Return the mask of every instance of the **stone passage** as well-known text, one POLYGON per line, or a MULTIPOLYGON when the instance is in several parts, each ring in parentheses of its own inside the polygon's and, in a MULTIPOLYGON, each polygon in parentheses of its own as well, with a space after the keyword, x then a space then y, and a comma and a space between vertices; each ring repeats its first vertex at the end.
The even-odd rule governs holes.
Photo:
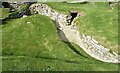
POLYGON ((66 16, 67 25, 71 25, 73 20, 76 18, 78 13, 76 11, 72 11, 72 13, 71 11, 69 16, 66 16))
POLYGON ((77 26, 74 22, 74 21, 77 17, 76 18, 77 14, 76 12, 71 12, 71 15, 67 15, 57 12, 56 11, 52 9, 48 6, 44 4, 34 4, 30 6, 30 10, 31 10, 35 13, 36 13, 50 17, 50 18, 56 22, 56 24, 55 25, 58 30, 59 28, 60 35, 62 40, 70 42, 72 42, 78 45, 88 54, 92 57, 96 59, 104 62, 115 63, 120 63, 119 59, 120 57, 118 54, 114 53, 115 54, 110 53, 108 48, 106 48, 98 43, 96 40, 89 36, 82 34, 81 36, 80 33, 77 27, 77 26), (69 27, 68 25, 69 23, 69 27))

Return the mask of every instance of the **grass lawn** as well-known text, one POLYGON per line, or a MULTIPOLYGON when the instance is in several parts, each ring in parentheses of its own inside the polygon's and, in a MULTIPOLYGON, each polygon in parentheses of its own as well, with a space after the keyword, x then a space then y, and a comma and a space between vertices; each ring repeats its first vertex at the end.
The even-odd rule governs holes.
POLYGON ((84 16, 80 16, 79 18, 75 20, 75 22, 79 27, 79 29, 82 35, 84 33, 85 35, 90 36, 96 39, 99 43, 107 48, 111 49, 113 51, 118 52, 118 6, 116 5, 113 10, 109 7, 107 2, 98 2, 94 4, 93 3, 83 4, 77 3, 73 4, 61 3, 57 3, 52 2, 48 3, 45 4, 47 4, 57 11, 64 12, 62 13, 69 14, 69 11, 74 10, 79 11, 77 12, 81 12, 85 15, 84 16))
POLYGON ((48 71, 50 70, 55 71, 61 70, 62 71, 67 70, 72 71, 76 70, 80 71, 116 71, 118 70, 118 66, 117 64, 113 64, 105 63, 98 61, 92 58, 88 55, 80 48, 76 45, 72 43, 66 42, 61 41, 59 37, 56 29, 52 20, 48 17, 40 15, 34 15, 24 18, 15 19, 11 19, 1 26, 0 27, 2 27, 2 48, 3 46, 2 55, 2 59, 3 63, 2 68, 3 71, 29 71, 35 70, 36 72, 37 70, 48 71))
POLYGON ((9 8, 0 8, 0 19, 3 19, 8 17, 9 15, 9 8))

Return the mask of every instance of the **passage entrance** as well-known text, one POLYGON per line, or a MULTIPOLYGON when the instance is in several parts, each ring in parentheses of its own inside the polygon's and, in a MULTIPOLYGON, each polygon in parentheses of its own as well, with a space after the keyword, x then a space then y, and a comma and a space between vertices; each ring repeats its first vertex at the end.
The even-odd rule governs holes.
POLYGON ((77 15, 79 13, 75 12, 71 12, 71 16, 72 16, 70 24, 72 22, 77 15))

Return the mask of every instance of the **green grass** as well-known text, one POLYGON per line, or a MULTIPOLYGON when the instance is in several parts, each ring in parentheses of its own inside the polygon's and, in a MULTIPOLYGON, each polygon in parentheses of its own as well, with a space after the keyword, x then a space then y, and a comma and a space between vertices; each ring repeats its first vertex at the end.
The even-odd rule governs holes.
POLYGON ((3 60, 4 61, 3 64, 3 71, 7 70, 10 71, 8 70, 13 71, 19 71, 17 70, 22 71, 110 71, 117 70, 115 71, 119 70, 116 68, 119 68, 115 65, 104 63, 93 62, 89 60, 81 60, 80 62, 76 62, 68 60, 60 59, 52 59, 36 58, 31 57, 17 56, 18 57, 14 56, 10 57, 10 55, 8 59, 8 57, 4 57, 3 60))
POLYGON ((9 8, 0 8, 0 18, 3 19, 7 18, 9 15, 9 8))
POLYGON ((113 51, 118 52, 118 6, 116 5, 113 10, 109 7, 107 2, 98 2, 94 4, 93 3, 83 4, 77 3, 73 4, 61 3, 48 2, 50 3, 45 3, 47 4, 57 11, 62 12, 66 14, 69 14, 69 11, 74 10, 79 11, 77 12, 82 12, 84 16, 79 17, 75 22, 79 27, 79 29, 82 35, 84 32, 84 34, 92 37, 96 39, 99 43, 107 48, 111 49, 113 51))
POLYGON ((85 35, 89 35, 96 39, 99 43, 108 48, 112 50, 113 51, 118 52, 118 14, 116 10, 111 10, 108 8, 104 6, 106 5, 96 5, 97 10, 93 9, 91 11, 89 10, 85 16, 81 17, 76 21, 79 26, 80 24, 80 29, 81 33, 84 33, 85 35))
POLYGON ((12 15, 17 16, 15 15, 19 13, 17 12, 20 12, 24 9, 30 5, 23 4, 25 5, 20 5, 20 7, 17 11, 13 12, 10 12, 10 8, 0 8, 0 19, 5 19, 9 18, 9 14, 10 15, 14 16, 12 15))
POLYGON ((113 64, 105 63, 98 61, 92 58, 88 55, 80 48, 76 45, 75 44, 61 41, 59 37, 56 29, 52 20, 49 18, 45 16, 39 15, 33 15, 25 18, 13 19, 12 19, 6 22, 8 23, 4 24, 3 23, 2 29, 2 48, 3 46, 2 54, 3 58, 2 59, 3 63, 2 68, 3 71, 31 71, 35 70, 35 71, 39 70, 46 71, 52 70, 53 71, 62 71, 67 70, 72 71, 76 70, 81 71, 116 71, 118 70, 118 66, 117 64, 113 64), (30 22, 30 24, 26 23, 29 22, 30 22))

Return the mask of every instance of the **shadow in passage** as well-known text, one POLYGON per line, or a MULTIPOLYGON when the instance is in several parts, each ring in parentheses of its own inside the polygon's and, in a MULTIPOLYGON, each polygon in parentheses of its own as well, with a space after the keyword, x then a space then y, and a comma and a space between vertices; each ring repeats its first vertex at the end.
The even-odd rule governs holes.
MULTIPOLYGON (((55 26, 57 29, 59 36, 64 43, 68 45, 71 49, 72 50, 77 54, 85 58, 88 58, 86 57, 79 52, 69 41, 66 36, 62 30, 59 30, 59 28, 61 28, 58 22, 57 21, 53 21, 55 26)), ((63 30, 64 30, 64 29, 63 28, 63 30)))
POLYGON ((61 40, 65 41, 69 41, 63 31, 59 29, 61 28, 58 22, 57 21, 53 21, 55 26, 57 29, 58 34, 61 40))

